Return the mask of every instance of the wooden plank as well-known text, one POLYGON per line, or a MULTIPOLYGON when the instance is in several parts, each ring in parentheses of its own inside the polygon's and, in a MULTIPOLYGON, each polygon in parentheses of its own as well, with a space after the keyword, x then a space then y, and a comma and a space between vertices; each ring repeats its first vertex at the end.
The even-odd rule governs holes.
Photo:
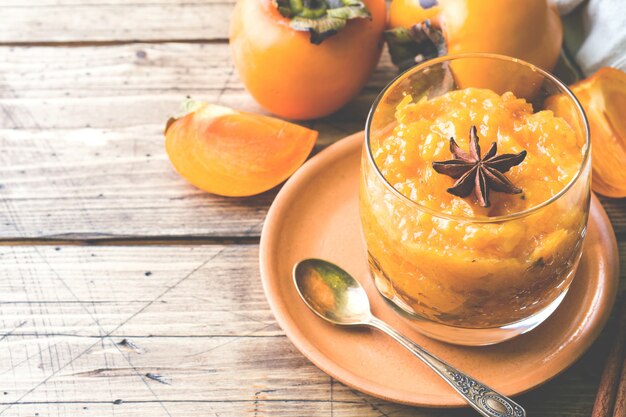
POLYGON ((1 5, 4 25, 0 26, 0 43, 63 42, 88 42, 183 40, 195 40, 210 41, 227 39, 229 20, 234 2, 228 0, 194 1, 135 1, 131 2, 115 1, 90 2, 85 4, 78 1, 70 1, 56 2, 47 0, 26 5, 14 0, 8 0, 1 5))
POLYGON ((166 416, 195 417, 217 416, 294 417, 355 417, 378 417, 382 416, 405 417, 429 417, 472 416, 469 412, 450 414, 450 411, 424 410, 418 410, 407 407, 392 405, 369 404, 364 401, 346 402, 333 402, 314 400, 286 401, 270 401, 262 399, 245 401, 195 402, 144 402, 140 403, 124 402, 120 404, 109 403, 40 403, 15 406, 10 410, 13 414, 5 413, 10 416, 44 416, 48 417, 91 416, 157 417, 166 416))
MULTIPOLYGON (((112 338, 22 337, 17 336, 5 341, 4 352, 0 365, 0 371, 8 381, 2 385, 7 394, 2 396, 2 403, 50 400, 61 402, 109 402, 120 399, 126 402, 153 401, 200 401, 214 402, 225 401, 254 401, 256 391, 267 391, 256 395, 265 399, 293 401, 307 399, 329 402, 329 378, 311 364, 284 338, 255 337, 229 338, 158 338, 132 339, 133 348, 125 347, 129 339, 112 338), (31 393, 27 392, 42 381, 47 381, 31 393)), ((336 401, 357 401, 348 389, 337 389, 336 401)))
MULTIPOLYGON (((84 247, 70 246, 0 247, 0 379, 4 381, 0 390, 0 415, 73 415, 78 410, 84 415, 196 415, 200 414, 290 416, 354 415, 373 416, 473 416, 468 410, 457 411, 417 409, 395 405, 361 394, 333 381, 307 361, 291 344, 275 324, 262 294, 257 265, 258 249, 255 245, 201 246, 84 247)), ((592 406, 608 335, 605 331, 600 341, 571 369, 545 386, 520 398, 531 414, 551 417, 588 415, 592 406)), ((626 243, 620 243, 622 264, 626 263, 626 243)))
MULTIPOLYGON (((83 47, 0 47, 0 70, 3 76, 0 98, 33 98, 37 99, 77 97, 90 99, 104 97, 168 94, 195 95, 219 90, 225 100, 230 92, 243 92, 243 86, 234 70, 228 44, 165 43, 159 44, 137 43, 102 47, 87 46, 83 47)), ((390 61, 389 55, 385 52, 377 69, 372 76, 367 89, 375 94, 395 76, 396 72, 390 61)))
POLYGON ((32 247, 26 246, 0 247, 0 257, 3 267, 0 271, 0 324, 7 332, 15 326, 14 335, 61 334, 76 337, 95 337, 114 330, 113 335, 123 337, 178 336, 216 336, 233 337, 253 334, 269 336, 280 334, 266 303, 257 272, 258 248, 252 245, 203 245, 199 246, 105 247, 50 246, 32 247), (99 325, 94 327, 94 319, 99 325))
MULTIPOLYGON (((15 363, 20 365, 7 372, 8 360, 0 362, 1 370, 6 379, 0 410, 18 401, 31 407, 36 405, 45 409, 47 403, 53 406, 88 406, 88 414, 96 413, 103 404, 109 407, 99 410, 105 415, 132 410, 147 410, 156 405, 163 407, 173 415, 186 415, 181 411, 192 405, 206 413, 221 410, 228 415, 250 415, 291 416, 300 406, 307 410, 314 404, 318 411, 311 414, 328 416, 332 406, 334 415, 357 415, 375 416, 397 414, 403 416, 449 416, 450 410, 432 410, 395 405, 354 391, 328 377, 303 358, 286 339, 256 338, 240 338, 235 341, 218 339, 153 338, 140 340, 137 346, 141 353, 116 348, 117 339, 100 341, 84 340, 66 340, 62 338, 30 339, 12 338, 7 344, 15 363), (64 362, 84 351, 69 365, 63 368, 64 362), (31 359, 26 356, 26 343, 30 349, 31 359), (125 405, 118 408, 110 405, 125 405)), ((580 363, 545 387, 520 398, 530 415, 553 416, 584 416, 592 407, 598 377, 597 373, 590 374, 580 363)), ((468 410, 461 410, 453 416, 475 416, 468 410)), ((11 408, 21 411, 22 404, 11 408)), ((294 414, 299 417, 310 414, 294 414)))
MULTIPOLYGON (((476 412, 465 409, 434 409, 414 408, 388 404, 382 405, 370 400, 370 404, 364 402, 351 402, 295 401, 273 401, 260 400, 252 402, 167 402, 129 403, 113 404, 112 402, 79 404, 75 403, 42 403, 21 405, 13 407, 11 416, 37 416, 56 417, 79 416, 118 416, 139 417, 152 416, 156 417, 167 416, 195 417, 216 416, 301 417, 423 417, 476 417, 476 412)), ((580 401, 575 392, 571 395, 562 395, 556 399, 547 397, 543 399, 549 406, 535 403, 526 406, 529 415, 535 415, 543 417, 588 417, 592 409, 579 405, 580 401)))
MULTIPOLYGON (((146 44, 72 48, 24 47, 1 48, 0 72, 5 73, 0 90, 0 145, 3 151, 0 155, 0 239, 43 238, 98 239, 112 237, 194 236, 199 237, 259 237, 266 211, 276 191, 249 199, 233 199, 210 196, 189 185, 174 172, 164 152, 162 131, 167 118, 176 112, 187 95, 249 111, 264 113, 238 82, 231 63, 227 45, 173 44, 159 45, 146 44)), ((394 75, 387 57, 372 79, 371 86, 350 105, 332 117, 305 124, 320 131, 318 150, 342 137, 362 129, 367 111, 377 90, 394 75)))

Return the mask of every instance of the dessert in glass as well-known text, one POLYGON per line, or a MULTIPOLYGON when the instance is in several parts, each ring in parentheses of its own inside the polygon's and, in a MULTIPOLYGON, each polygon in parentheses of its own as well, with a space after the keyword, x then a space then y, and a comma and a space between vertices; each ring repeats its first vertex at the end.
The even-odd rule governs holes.
POLYGON ((439 58, 417 65, 399 76, 379 95, 368 117, 361 170, 360 213, 371 273, 379 291, 397 311, 409 318, 422 333, 454 344, 483 345, 498 343, 535 328, 556 310, 572 282, 581 256, 590 203, 590 145, 587 123, 581 107, 568 88, 553 76, 523 61, 493 54, 466 54, 439 58))

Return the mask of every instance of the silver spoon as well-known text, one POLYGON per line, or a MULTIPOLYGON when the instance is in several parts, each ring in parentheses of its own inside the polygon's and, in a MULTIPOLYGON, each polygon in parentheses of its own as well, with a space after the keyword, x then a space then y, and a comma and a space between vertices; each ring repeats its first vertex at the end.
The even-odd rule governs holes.
POLYGON ((349 326, 369 326, 386 333, 425 363, 451 386, 475 409, 484 417, 526 417, 526 412, 522 407, 508 398, 462 372, 428 352, 372 314, 367 294, 357 280, 333 263, 319 259, 306 259, 296 264, 293 271, 293 277, 297 290, 308 307, 320 317, 336 325, 349 326))

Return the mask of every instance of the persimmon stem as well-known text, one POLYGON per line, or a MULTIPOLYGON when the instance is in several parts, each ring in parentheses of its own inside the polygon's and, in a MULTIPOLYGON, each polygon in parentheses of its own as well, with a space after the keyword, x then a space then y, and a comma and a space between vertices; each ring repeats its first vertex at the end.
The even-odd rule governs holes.
POLYGON ((428 20, 418 23, 407 29, 401 27, 385 31, 384 34, 393 62, 401 71, 405 70, 418 63, 439 56, 447 55, 447 46, 441 30, 431 24, 430 20, 428 20))

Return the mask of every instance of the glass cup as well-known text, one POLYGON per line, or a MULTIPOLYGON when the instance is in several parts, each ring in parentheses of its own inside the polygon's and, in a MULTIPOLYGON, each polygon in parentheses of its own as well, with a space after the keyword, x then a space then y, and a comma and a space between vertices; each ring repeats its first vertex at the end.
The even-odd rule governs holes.
MULTIPOLYGON (((581 256, 590 203, 590 142, 586 118, 580 105, 569 89, 554 76, 524 61, 499 55, 479 53, 443 57, 427 61, 402 73, 383 90, 374 103, 367 120, 364 151, 362 157, 360 193, 360 214, 370 269, 377 289, 398 312, 411 320, 420 332, 440 340, 461 345, 488 345, 506 340, 535 328, 553 312, 564 298, 573 279, 581 256), (570 181, 562 188, 540 203, 522 211, 493 216, 464 216, 448 214, 443 210, 413 200, 394 188, 393 182, 382 174, 374 156, 385 153, 384 142, 399 124, 396 111, 401 102, 426 100, 467 87, 489 89, 499 95, 510 92, 532 104, 533 112, 550 109, 573 129, 580 152, 580 165, 570 181)), ((482 143, 484 153, 492 138, 486 137, 482 143)), ((558 169, 558 160, 544 169, 558 169)))

